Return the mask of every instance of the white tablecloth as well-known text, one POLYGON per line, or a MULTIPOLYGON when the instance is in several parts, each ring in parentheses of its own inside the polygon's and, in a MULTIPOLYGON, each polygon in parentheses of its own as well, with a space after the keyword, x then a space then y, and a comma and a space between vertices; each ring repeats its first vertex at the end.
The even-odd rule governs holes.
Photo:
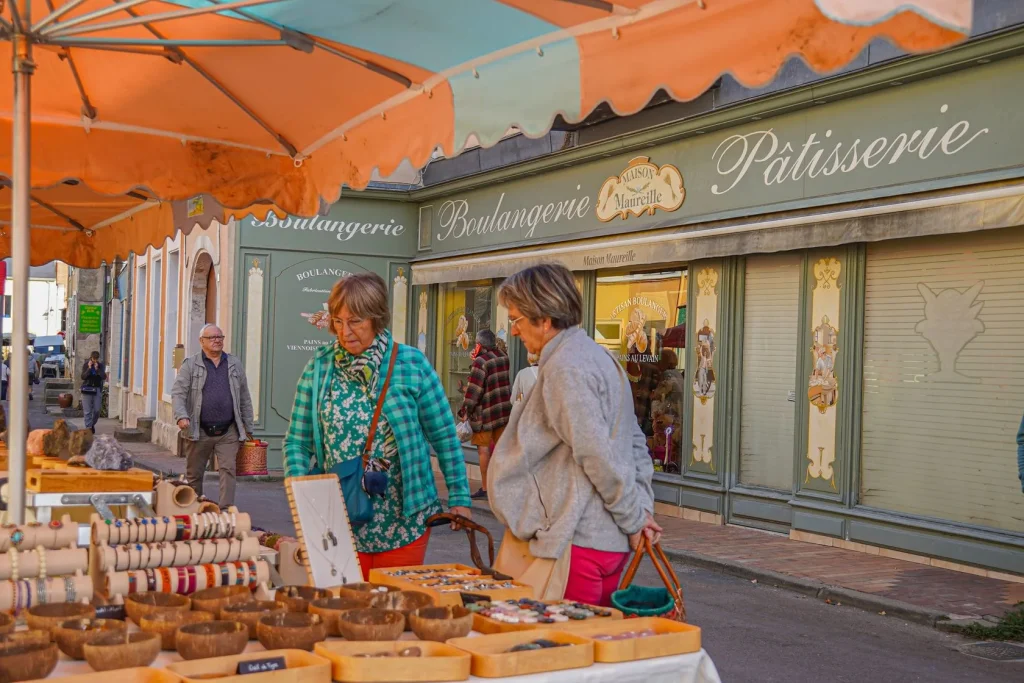
MULTIPOLYGON (((596 664, 587 668, 500 679, 503 683, 721 683, 714 663, 706 652, 702 650, 697 653, 619 664, 596 664)), ((64 676, 93 673, 87 662, 71 660, 61 653, 57 669, 47 678, 52 679, 64 676)), ((151 667, 158 668, 183 660, 176 652, 162 651, 151 667)), ((265 649, 256 641, 251 641, 244 652, 259 652, 265 649)), ((480 683, 492 682, 497 679, 484 679, 471 676, 470 681, 480 683)), ((416 639, 411 634, 407 633, 403 639, 416 639)))

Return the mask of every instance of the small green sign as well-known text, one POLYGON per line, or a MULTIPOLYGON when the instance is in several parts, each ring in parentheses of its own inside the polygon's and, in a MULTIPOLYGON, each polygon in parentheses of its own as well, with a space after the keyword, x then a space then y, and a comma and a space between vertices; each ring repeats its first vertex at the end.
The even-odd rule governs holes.
POLYGON ((86 304, 79 304, 78 327, 78 331, 82 334, 100 334, 102 331, 101 321, 102 309, 100 305, 86 304))

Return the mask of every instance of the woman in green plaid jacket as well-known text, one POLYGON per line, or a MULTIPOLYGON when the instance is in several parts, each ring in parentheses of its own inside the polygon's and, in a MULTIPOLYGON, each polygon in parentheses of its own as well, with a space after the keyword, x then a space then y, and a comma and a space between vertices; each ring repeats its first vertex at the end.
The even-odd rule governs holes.
POLYGON ((352 525, 365 581, 371 569, 423 564, 429 535, 425 520, 441 510, 431 464, 432 447, 445 478, 451 511, 470 517, 469 486, 461 446, 456 434, 454 419, 438 376, 420 351, 395 342, 386 328, 390 320, 387 287, 383 279, 371 273, 343 277, 333 288, 328 301, 329 329, 338 336, 337 342, 320 348, 307 364, 298 384, 290 424, 284 443, 285 476, 290 477, 330 471, 342 477, 358 468, 369 432, 371 421, 392 354, 397 356, 371 450, 371 470, 388 473, 385 491, 371 497, 373 514, 361 523, 352 525))

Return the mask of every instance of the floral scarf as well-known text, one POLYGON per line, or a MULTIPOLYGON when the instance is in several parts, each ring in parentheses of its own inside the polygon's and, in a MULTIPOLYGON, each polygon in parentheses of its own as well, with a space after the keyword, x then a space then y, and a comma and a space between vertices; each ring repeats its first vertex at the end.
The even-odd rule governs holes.
MULTIPOLYGON (((375 406, 378 395, 374 392, 383 364, 383 360, 390 341, 390 334, 385 331, 380 333, 363 353, 354 355, 345 350, 340 343, 336 341, 334 358, 336 371, 340 373, 342 379, 354 382, 360 386, 375 406)), ((386 471, 390 468, 391 460, 399 455, 395 436, 383 413, 379 419, 375 442, 380 448, 375 447, 371 457, 371 468, 386 471)), ((368 434, 369 423, 366 428, 368 434)))

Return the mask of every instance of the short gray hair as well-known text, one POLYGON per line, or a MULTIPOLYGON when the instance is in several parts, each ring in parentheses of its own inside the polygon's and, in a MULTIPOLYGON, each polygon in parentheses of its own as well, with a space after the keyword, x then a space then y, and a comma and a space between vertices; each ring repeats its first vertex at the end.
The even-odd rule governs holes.
POLYGON ((489 329, 482 329, 476 333, 476 343, 485 348, 492 349, 496 347, 497 343, 497 339, 493 331, 489 329))
POLYGON ((576 286, 575 279, 571 271, 560 264, 542 264, 519 271, 504 281, 498 291, 499 301, 506 307, 513 305, 526 317, 535 322, 544 318, 550 318, 554 329, 565 329, 582 324, 582 297, 576 286))
POLYGON ((214 328, 223 333, 223 331, 217 324, 213 323, 207 323, 201 328, 199 337, 203 338, 205 334, 209 329, 214 328))

